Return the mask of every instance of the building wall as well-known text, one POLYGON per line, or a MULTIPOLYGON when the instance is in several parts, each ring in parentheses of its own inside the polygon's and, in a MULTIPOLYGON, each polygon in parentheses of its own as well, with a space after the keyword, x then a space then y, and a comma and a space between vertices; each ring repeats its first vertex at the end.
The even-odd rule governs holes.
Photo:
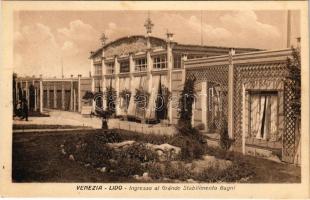
MULTIPOLYGON (((234 150, 249 154, 269 156, 273 154, 279 154, 282 160, 292 163, 297 149, 296 141, 299 134, 294 131, 294 122, 290 114, 291 107, 285 102, 289 95, 289 91, 286 85, 287 69, 287 59, 292 56, 292 51, 289 49, 280 50, 237 54, 229 56, 209 57, 211 58, 189 60, 185 62, 185 66, 186 76, 195 76, 197 80, 197 85, 196 90, 201 93, 200 88, 198 83, 207 83, 207 88, 211 88, 214 83, 221 85, 222 89, 232 88, 232 94, 231 103, 233 112, 229 115, 229 111, 226 111, 227 105, 224 103, 225 99, 229 101, 229 97, 221 99, 224 106, 223 113, 228 113, 227 120, 232 124, 231 136, 234 141, 233 146, 234 150), (276 115, 277 123, 277 131, 278 139, 270 138, 259 138, 248 135, 251 108, 250 107, 250 95, 253 93, 263 94, 264 93, 276 95, 277 101, 276 115), (229 73, 232 73, 233 80, 231 88, 228 82, 229 73), (230 66, 234 67, 232 71, 227 71, 230 66), (229 121, 231 115, 233 121, 229 121)), ((205 101, 195 105, 193 124, 206 121, 205 125, 211 123, 213 118, 210 118, 210 112, 204 112, 204 108, 200 114, 200 106, 207 105, 205 101), (201 116, 201 119, 195 115, 201 116)), ((228 95, 230 94, 228 89, 228 95)))

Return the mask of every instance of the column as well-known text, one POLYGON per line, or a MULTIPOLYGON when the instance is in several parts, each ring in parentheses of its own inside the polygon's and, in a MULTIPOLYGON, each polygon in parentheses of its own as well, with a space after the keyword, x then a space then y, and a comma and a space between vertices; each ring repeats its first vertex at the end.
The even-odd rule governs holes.
POLYGON ((73 111, 73 83, 72 78, 73 80, 73 75, 71 75, 70 86, 70 111, 73 111))
POLYGON ((14 103, 18 103, 19 99, 19 94, 18 93, 19 91, 18 86, 18 82, 16 77, 15 84, 15 88, 16 88, 15 92, 16 98, 16 102, 14 103))
MULTIPOLYGON (((147 65, 147 70, 146 68, 148 80, 148 92, 150 93, 150 97, 149 101, 154 101, 154 99, 151 99, 152 95, 152 91, 153 89, 152 85, 153 79, 152 71, 153 69, 153 65, 151 53, 151 49, 148 49, 146 53, 147 65)), ((147 117, 151 116, 152 111, 153 109, 155 113, 155 109, 151 107, 157 105, 150 103, 152 102, 148 102, 148 107, 146 109, 145 113, 147 117)))
POLYGON ((32 84, 34 88, 34 111, 38 110, 37 109, 37 90, 35 86, 35 79, 34 81, 33 79, 32 84))
POLYGON ((27 80, 25 84, 26 98, 28 105, 29 107, 29 89, 28 82, 27 80))
MULTIPOLYGON (((106 108, 106 100, 104 96, 104 94, 106 90, 105 77, 106 73, 105 58, 105 52, 103 47, 102 49, 102 64, 101 62, 102 71, 101 78, 102 76, 101 80, 102 84, 101 83, 102 87, 102 94, 103 92, 102 99, 102 107, 104 111, 106 108)), ((105 43, 102 44, 105 45, 105 43)))
POLYGON ((53 105, 55 110, 57 107, 57 93, 56 82, 54 82, 53 93, 54 91, 54 104, 53 105))
POLYGON ((119 77, 120 69, 120 65, 118 61, 117 57, 115 57, 114 68, 115 66, 115 88, 117 97, 116 100, 115 104, 116 108, 116 115, 118 115, 122 112, 120 112, 120 107, 119 102, 118 100, 120 91, 118 90, 120 90, 119 87, 119 77))
MULTIPOLYGON (((169 85, 168 88, 171 93, 172 90, 172 74, 173 62, 172 47, 171 40, 173 39, 169 37, 171 36, 167 33, 168 40, 167 45, 167 59, 168 75, 167 77, 169 85)), ((171 124, 173 119, 172 112, 172 103, 170 103, 169 106, 168 117, 171 124)))
POLYGON ((234 49, 231 49, 229 53, 229 60, 228 77, 228 130, 229 138, 232 139, 233 137, 233 88, 234 90, 233 83, 234 70, 233 61, 233 56, 235 53, 234 49))
POLYGON ((205 127, 205 131, 208 131, 207 118, 207 81, 205 81, 200 84, 202 84, 201 93, 201 101, 202 117, 202 123, 203 123, 205 127))
POLYGON ((22 99, 19 100, 23 101, 24 95, 23 88, 23 84, 22 79, 20 82, 21 94, 22 99))
POLYGON ((106 71, 105 60, 104 62, 105 58, 103 58, 102 63, 102 90, 103 94, 102 99, 103 110, 106 110, 106 103, 107 105, 104 93, 106 92, 106 78, 105 80, 106 71))
POLYGON ((47 81, 46 85, 47 83, 46 87, 47 95, 47 106, 45 107, 50 108, 50 93, 49 88, 50 90, 49 85, 49 84, 47 81))
POLYGON ((76 92, 74 88, 73 90, 73 110, 75 113, 76 109, 76 92))
POLYGON ((61 84, 61 102, 62 110, 65 110, 65 92, 64 85, 64 81, 62 81, 61 84))
POLYGON ((40 113, 44 112, 43 111, 43 88, 42 75, 40 75, 40 81, 39 85, 40 91, 40 113))
POLYGON ((81 110, 81 74, 79 74, 78 77, 78 112, 82 111, 81 110))

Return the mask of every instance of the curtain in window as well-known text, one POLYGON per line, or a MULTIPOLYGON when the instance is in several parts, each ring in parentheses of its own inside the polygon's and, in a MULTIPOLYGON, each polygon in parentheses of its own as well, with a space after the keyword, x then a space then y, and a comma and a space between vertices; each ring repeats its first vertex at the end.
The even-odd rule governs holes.
POLYGON ((150 97, 148 107, 146 114, 146 118, 150 119, 154 119, 156 118, 155 113, 156 104, 156 100, 158 93, 159 84, 160 76, 153 76, 152 79, 152 88, 150 92, 150 97))
POLYGON ((262 130, 264 127, 263 128, 264 113, 265 109, 266 97, 264 96, 258 96, 259 100, 259 111, 257 119, 256 128, 257 131, 256 136, 257 139, 261 139, 262 137, 262 130))
MULTIPOLYGON (((129 89, 130 83, 130 78, 120 78, 119 81, 119 93, 120 93, 124 90, 126 90, 124 89, 131 90, 129 89)), ((121 108, 120 111, 120 115, 124 115, 126 114, 127 106, 125 101, 126 100, 120 97, 117 98, 119 98, 120 108, 121 108)))
POLYGON ((272 95, 274 96, 270 96, 270 124, 270 141, 277 141, 279 140, 281 136, 278 133, 277 127, 278 123, 278 99, 276 95, 272 95))
POLYGON ((213 103, 214 111, 213 109, 214 119, 217 120, 218 120, 218 119, 220 113, 219 112, 220 107, 219 109, 220 103, 220 88, 221 87, 217 86, 215 88, 214 86, 213 99, 213 103))
MULTIPOLYGON (((141 103, 142 107, 137 107, 136 105, 136 117, 140 119, 144 119, 146 116, 145 117, 147 107, 143 106, 144 105, 146 104, 147 106, 149 103, 149 96, 148 99, 144 99, 146 100, 146 102, 142 102, 143 100, 141 97, 141 103)), ((149 92, 148 89, 148 77, 146 76, 142 76, 141 78, 140 76, 139 84, 137 88, 138 89, 143 90, 149 92)))
POLYGON ((260 121, 260 96, 256 95, 251 95, 250 110, 250 135, 251 137, 255 137, 257 135, 259 127, 260 121))
POLYGON ((136 111, 136 106, 134 100, 135 93, 139 86, 141 77, 133 77, 133 79, 131 81, 131 86, 132 92, 129 104, 128 111, 128 115, 135 115, 136 111))
POLYGON ((258 139, 262 139, 266 140, 277 141, 279 138, 277 128, 277 116, 277 106, 278 108, 277 100, 277 96, 275 95, 252 95, 250 105, 251 109, 250 118, 250 136, 255 137, 258 139))

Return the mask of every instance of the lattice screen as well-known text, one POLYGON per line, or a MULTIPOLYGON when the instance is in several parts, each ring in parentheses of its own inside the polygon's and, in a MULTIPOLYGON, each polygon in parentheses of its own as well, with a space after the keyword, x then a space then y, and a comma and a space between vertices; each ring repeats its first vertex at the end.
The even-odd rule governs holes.
POLYGON ((294 97, 294 92, 291 88, 291 85, 295 84, 294 83, 294 81, 287 81, 285 82, 284 101, 284 109, 285 123, 284 125, 285 129, 285 133, 283 136, 283 145, 282 156, 282 160, 286 162, 292 163, 294 162, 294 158, 296 151, 296 137, 295 133, 296 121, 296 117, 294 113, 293 109, 290 103, 291 103, 295 96, 294 97))
MULTIPOLYGON (((186 76, 194 76, 196 79, 196 84, 200 83, 205 81, 212 82, 213 85, 217 85, 220 86, 221 94, 221 98, 220 96, 221 101, 221 105, 223 117, 220 117, 220 119, 214 120, 216 129, 218 129, 222 128, 224 118, 227 122, 227 110, 228 103, 227 98, 228 70, 228 65, 215 65, 217 66, 213 66, 207 67, 209 68, 187 70, 186 72, 186 76)), ((210 127, 211 120, 208 121, 208 126, 210 127)))
MULTIPOLYGON (((234 77, 234 90, 233 109, 234 131, 235 147, 241 148, 242 140, 242 84, 244 81, 265 80, 273 80, 278 79, 284 81, 287 74, 286 67, 286 63, 262 64, 252 64, 235 66, 234 77)), ((293 112, 289 102, 291 102, 294 97, 293 91, 289 89, 289 84, 293 84, 293 82, 289 83, 285 82, 284 91, 284 130, 282 138, 283 147, 282 156, 282 160, 288 162, 293 163, 294 157, 296 151, 295 138, 296 140, 295 132, 296 120, 293 112)))
MULTIPOLYGON (((234 85, 233 108, 233 120, 234 124, 233 129, 234 141, 234 146, 236 150, 241 149, 242 145, 242 86, 244 82, 253 82, 257 80, 261 82, 278 80, 279 83, 285 83, 284 88, 284 127, 282 139, 283 147, 282 156, 282 160, 288 162, 293 162, 296 149, 296 137, 295 132, 296 122, 296 118, 289 103, 294 97, 293 91, 289 89, 291 84, 295 83, 286 81, 287 73, 286 66, 287 64, 284 60, 283 62, 271 63, 250 63, 234 66, 234 85)), ((199 83, 207 80, 216 84, 216 85, 220 85, 222 91, 226 91, 226 95, 222 96, 223 110, 226 115, 222 119, 227 118, 227 102, 228 69, 228 65, 216 65, 214 66, 210 66, 206 68, 187 69, 186 76, 195 76, 198 84, 199 83)))

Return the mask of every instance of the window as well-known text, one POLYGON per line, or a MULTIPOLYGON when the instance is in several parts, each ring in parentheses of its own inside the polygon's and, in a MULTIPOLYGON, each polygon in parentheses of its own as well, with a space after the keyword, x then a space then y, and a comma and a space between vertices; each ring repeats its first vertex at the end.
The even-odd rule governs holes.
POLYGON ((268 140, 275 141, 279 140, 280 136, 278 134, 278 103, 277 92, 273 93, 267 92, 269 93, 255 93, 250 95, 249 101, 250 109, 250 116, 249 121, 250 125, 249 128, 250 128, 249 132, 251 137, 258 139, 268 140))
POLYGON ((213 95, 213 88, 209 88, 208 91, 208 110, 211 111, 212 111, 212 107, 213 95))
POLYGON ((114 74, 114 62, 110 62, 105 64, 106 66, 106 74, 114 74))
POLYGON ((163 69, 167 68, 167 56, 165 55, 161 55, 159 56, 153 57, 153 68, 156 69, 163 69))
POLYGON ((95 92, 100 92, 102 90, 101 85, 101 80, 100 79, 96 79, 94 80, 95 88, 95 92))
POLYGON ((173 55, 174 63, 174 68, 181 68, 182 66, 182 58, 181 54, 175 54, 173 55))
POLYGON ((102 65, 94 65, 94 69, 95 69, 94 75, 102 75, 102 65))
POLYGON ((135 59, 135 71, 146 71, 147 67, 147 59, 145 58, 138 58, 140 59, 135 59))
POLYGON ((126 73, 130 71, 129 61, 128 60, 126 61, 121 61, 120 64, 120 73, 126 73))

